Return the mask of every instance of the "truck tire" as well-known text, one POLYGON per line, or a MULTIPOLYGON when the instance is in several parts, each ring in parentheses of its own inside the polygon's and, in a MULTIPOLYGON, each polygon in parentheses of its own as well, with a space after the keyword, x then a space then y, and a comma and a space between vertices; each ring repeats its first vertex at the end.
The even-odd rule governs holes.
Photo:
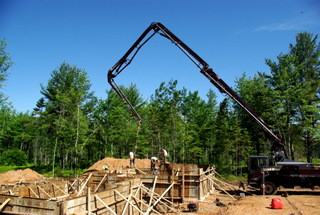
MULTIPOLYGON (((265 194, 268 195, 274 195, 277 191, 278 188, 273 182, 267 181, 265 183, 265 194)), ((261 190, 262 192, 264 191, 262 190, 261 190)))

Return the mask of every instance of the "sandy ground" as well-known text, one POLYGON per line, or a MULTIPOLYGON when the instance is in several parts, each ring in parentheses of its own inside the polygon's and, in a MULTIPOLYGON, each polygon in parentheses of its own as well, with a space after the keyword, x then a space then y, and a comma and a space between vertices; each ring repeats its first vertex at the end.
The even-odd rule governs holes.
POLYGON ((297 190, 295 191, 287 191, 288 195, 285 197, 281 196, 286 192, 279 191, 277 195, 264 196, 260 195, 247 195, 244 197, 237 197, 237 200, 233 200, 227 195, 219 191, 215 191, 212 195, 205 197, 207 198, 199 203, 199 208, 197 212, 188 212, 187 203, 183 204, 182 208, 182 212, 176 213, 168 213, 168 215, 214 215, 320 215, 320 190, 315 191, 305 190, 297 190), (283 206, 283 209, 271 209, 271 203, 273 198, 280 198, 281 202, 283 206), (216 201, 217 198, 225 206, 217 206, 216 201))

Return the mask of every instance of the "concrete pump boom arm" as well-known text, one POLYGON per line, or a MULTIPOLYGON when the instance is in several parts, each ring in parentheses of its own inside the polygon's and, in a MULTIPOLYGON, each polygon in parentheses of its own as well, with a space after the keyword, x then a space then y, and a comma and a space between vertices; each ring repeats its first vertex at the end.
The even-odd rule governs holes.
POLYGON ((287 159, 286 151, 282 143, 282 139, 275 134, 271 129, 259 116, 250 106, 239 97, 237 93, 224 82, 203 59, 199 56, 190 48, 175 35, 159 22, 155 22, 150 25, 142 34, 131 47, 124 55, 108 72, 108 81, 111 86, 127 105, 133 114, 140 122, 142 119, 133 106, 126 97, 116 84, 114 78, 118 75, 129 65, 140 49, 147 42, 156 34, 158 33, 171 41, 200 69, 200 73, 202 73, 214 86, 218 88, 221 93, 225 93, 230 97, 248 113, 256 122, 263 130, 267 136, 273 139, 272 151, 283 151, 287 159))

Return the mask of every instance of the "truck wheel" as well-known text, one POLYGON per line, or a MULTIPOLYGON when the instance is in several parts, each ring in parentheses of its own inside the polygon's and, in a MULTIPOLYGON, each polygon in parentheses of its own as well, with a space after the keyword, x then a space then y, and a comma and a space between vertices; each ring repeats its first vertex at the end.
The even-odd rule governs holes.
MULTIPOLYGON (((273 182, 267 181, 265 183, 265 194, 268 195, 274 195, 277 191, 277 187, 273 182)), ((261 188, 261 192, 263 193, 263 191, 261 188)))

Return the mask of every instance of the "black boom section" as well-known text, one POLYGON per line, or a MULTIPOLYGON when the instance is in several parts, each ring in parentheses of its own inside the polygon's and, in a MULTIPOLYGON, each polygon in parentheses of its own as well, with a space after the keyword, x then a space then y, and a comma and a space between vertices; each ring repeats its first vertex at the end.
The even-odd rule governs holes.
POLYGON ((108 81, 111 86, 115 91, 122 99, 126 104, 136 118, 140 121, 142 121, 142 119, 130 102, 119 88, 113 79, 118 75, 129 65, 143 45, 149 41, 154 35, 159 34, 164 37, 168 39, 178 47, 200 70, 200 72, 222 93, 226 94, 230 97, 248 113, 256 122, 263 130, 266 135, 273 140, 272 151, 282 151, 285 153, 285 157, 287 157, 284 147, 282 143, 282 139, 275 134, 272 130, 259 116, 249 105, 240 98, 238 94, 223 81, 204 60, 174 34, 169 30, 162 24, 158 22, 155 22, 150 25, 141 35, 136 41, 124 55, 108 72, 108 81))

